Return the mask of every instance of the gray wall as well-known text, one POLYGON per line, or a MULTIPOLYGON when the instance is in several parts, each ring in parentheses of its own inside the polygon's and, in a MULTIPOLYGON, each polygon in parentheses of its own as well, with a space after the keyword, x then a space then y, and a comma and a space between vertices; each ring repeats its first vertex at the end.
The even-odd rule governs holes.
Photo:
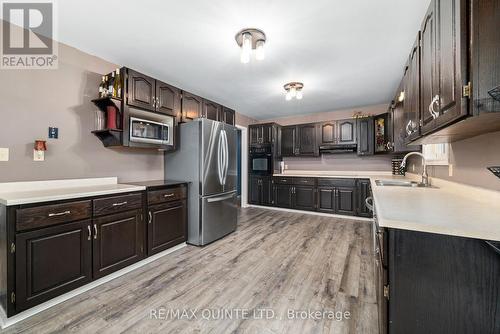
POLYGON ((101 75, 117 67, 116 65, 59 43, 59 70, 2 70, 0 76, 0 147, 8 147, 10 151, 10 162, 0 162, 0 182, 92 177, 118 176, 121 181, 156 179, 163 179, 163 154, 156 151, 121 149, 106 149, 98 139, 91 132, 94 126, 94 111, 96 107, 89 101, 96 97, 101 75), (33 147, 35 139, 47 139, 49 126, 59 127, 59 140, 48 140, 45 162, 33 162, 33 147))
MULTIPOLYGON (((496 177, 485 168, 492 166, 500 166, 500 132, 495 132, 456 142, 451 144, 450 162, 453 166, 453 176, 449 176, 449 166, 429 166, 429 175, 435 177, 457 182, 490 189, 500 191, 500 179, 496 177)), ((415 163, 417 172, 421 172, 421 163, 419 158, 412 158, 410 163, 415 163)))
POLYGON ((382 155, 370 157, 359 157, 355 154, 335 154, 333 155, 325 155, 315 158, 284 158, 285 163, 288 167, 289 170, 302 170, 325 171, 384 171, 391 172, 391 155, 382 155))

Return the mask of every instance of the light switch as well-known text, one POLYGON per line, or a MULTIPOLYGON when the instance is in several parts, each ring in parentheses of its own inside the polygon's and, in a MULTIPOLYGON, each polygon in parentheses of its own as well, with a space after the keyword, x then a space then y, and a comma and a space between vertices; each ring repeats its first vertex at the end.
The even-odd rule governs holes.
POLYGON ((9 161, 9 148, 0 148, 0 161, 9 161))

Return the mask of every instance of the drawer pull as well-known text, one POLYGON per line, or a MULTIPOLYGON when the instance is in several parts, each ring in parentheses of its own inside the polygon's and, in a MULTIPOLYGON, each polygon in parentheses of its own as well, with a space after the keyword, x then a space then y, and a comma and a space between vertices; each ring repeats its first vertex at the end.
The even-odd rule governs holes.
POLYGON ((164 197, 167 198, 175 196, 175 193, 171 193, 169 194, 165 194, 164 197))
POLYGON ((116 203, 115 202, 112 206, 116 207, 117 206, 122 206, 127 204, 129 202, 125 201, 124 202, 116 203))
POLYGON ((71 211, 67 210, 67 211, 56 213, 51 213, 47 216, 49 217, 53 217, 66 215, 71 214, 71 211))

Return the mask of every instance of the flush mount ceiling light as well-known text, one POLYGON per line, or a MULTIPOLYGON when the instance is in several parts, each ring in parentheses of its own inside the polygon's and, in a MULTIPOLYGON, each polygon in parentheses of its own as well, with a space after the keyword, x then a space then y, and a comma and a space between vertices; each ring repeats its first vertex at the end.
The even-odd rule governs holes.
POLYGON ((297 100, 301 100, 303 98, 302 91, 304 84, 300 82, 291 82, 284 85, 284 88, 286 92, 286 100, 288 101, 295 97, 297 100))
POLYGON ((236 34, 235 39, 237 43, 241 48, 241 54, 240 59, 242 63, 248 63, 250 60, 252 50, 256 50, 255 55, 257 60, 263 60, 265 57, 264 46, 266 41, 266 37, 265 33, 261 30, 253 28, 247 28, 242 30, 236 34))

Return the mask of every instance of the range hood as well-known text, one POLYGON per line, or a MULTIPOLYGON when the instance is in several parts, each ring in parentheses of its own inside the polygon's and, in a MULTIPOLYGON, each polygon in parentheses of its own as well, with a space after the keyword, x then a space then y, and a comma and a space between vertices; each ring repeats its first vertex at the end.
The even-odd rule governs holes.
POLYGON ((357 152, 357 144, 338 144, 336 145, 324 145, 320 146, 320 154, 336 154, 349 153, 353 153, 357 152))

